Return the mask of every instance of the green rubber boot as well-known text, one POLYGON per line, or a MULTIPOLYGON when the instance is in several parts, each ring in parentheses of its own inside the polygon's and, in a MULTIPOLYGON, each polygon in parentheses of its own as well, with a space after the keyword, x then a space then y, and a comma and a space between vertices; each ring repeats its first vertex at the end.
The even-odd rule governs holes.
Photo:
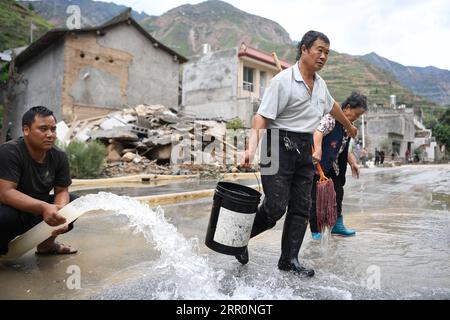
POLYGON ((337 235, 345 237, 352 236, 353 236, 357 233, 354 230, 348 229, 344 226, 343 218, 342 216, 338 218, 336 223, 331 232, 331 234, 337 235))

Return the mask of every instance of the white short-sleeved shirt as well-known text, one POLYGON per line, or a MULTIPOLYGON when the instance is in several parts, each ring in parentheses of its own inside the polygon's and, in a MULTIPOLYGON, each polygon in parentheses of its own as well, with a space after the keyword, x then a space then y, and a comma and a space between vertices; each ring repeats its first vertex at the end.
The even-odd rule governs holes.
POLYGON ((257 113, 266 118, 272 119, 267 128, 274 129, 282 129, 295 132, 313 133, 323 116, 331 111, 334 101, 329 92, 325 82, 316 72, 315 76, 313 92, 311 94, 301 75, 297 62, 296 64, 282 71, 271 80, 270 85, 265 92, 260 106, 257 113))

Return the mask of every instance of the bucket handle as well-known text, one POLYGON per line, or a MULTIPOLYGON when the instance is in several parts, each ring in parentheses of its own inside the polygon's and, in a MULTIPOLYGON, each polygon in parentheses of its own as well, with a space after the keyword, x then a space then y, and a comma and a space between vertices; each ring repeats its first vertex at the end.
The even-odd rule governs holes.
POLYGON ((261 193, 262 191, 260 181, 256 173, 257 172, 253 172, 258 183, 258 188, 261 193))
POLYGON ((261 193, 262 191, 261 184, 259 179, 255 171, 252 173, 254 174, 256 179, 258 183, 258 188, 261 193))

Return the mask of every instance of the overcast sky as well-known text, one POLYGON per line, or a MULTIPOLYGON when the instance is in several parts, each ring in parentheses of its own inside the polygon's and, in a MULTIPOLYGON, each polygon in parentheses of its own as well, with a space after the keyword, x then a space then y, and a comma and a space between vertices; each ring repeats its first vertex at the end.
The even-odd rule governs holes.
MULTIPOLYGON (((316 30, 324 32, 330 39, 332 49, 342 53, 357 55, 375 52, 384 57, 408 66, 416 66, 423 67, 431 65, 440 68, 450 70, 450 0, 297 0, 225 0, 229 3, 241 10, 276 21, 288 31, 292 40, 300 40, 304 33, 309 30, 316 30)), ((135 0, 110 0, 105 2, 112 2, 133 7, 137 11, 144 11, 150 15, 160 15, 171 9, 183 4, 196 4, 204 1, 180 0, 151 0, 147 1, 135 0)))

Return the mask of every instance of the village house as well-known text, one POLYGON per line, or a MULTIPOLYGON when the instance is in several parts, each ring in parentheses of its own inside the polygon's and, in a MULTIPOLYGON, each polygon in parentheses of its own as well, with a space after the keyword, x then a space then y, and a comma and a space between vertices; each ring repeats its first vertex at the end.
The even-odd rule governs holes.
MULTIPOLYGON (((439 159, 439 152, 437 144, 432 134, 431 130, 425 128, 422 122, 422 112, 419 111, 415 113, 413 109, 402 106, 398 107, 392 104, 388 107, 375 106, 370 106, 368 112, 364 115, 365 125, 364 131, 365 141, 365 145, 369 152, 374 155, 376 147, 379 150, 383 149, 389 159, 392 153, 396 154, 399 159, 405 160, 405 154, 408 149, 412 157, 416 149, 421 149, 422 160, 427 161, 434 161, 439 159)), ((359 134, 362 135, 360 127, 359 134)))
POLYGON ((9 94, 11 100, 7 110, 8 121, 13 123, 13 138, 21 135, 21 116, 29 107, 43 104, 53 110, 58 120, 62 119, 68 122, 107 114, 114 110, 141 104, 153 105, 158 104, 171 108, 177 108, 179 99, 179 77, 180 64, 186 63, 187 59, 155 39, 138 24, 131 16, 131 8, 99 26, 73 30, 65 29, 52 29, 17 56, 14 62, 21 80, 9 94))
MULTIPOLYGON (((183 78, 182 109, 187 112, 195 114, 197 118, 230 120, 236 118, 241 119, 247 127, 251 127, 251 119, 258 108, 266 88, 271 80, 278 72, 273 57, 269 54, 242 43, 241 47, 214 52, 210 52, 208 44, 204 46, 203 54, 190 58, 189 62, 183 65, 183 78)), ((290 66, 288 62, 280 61, 280 65, 284 69, 290 66)))
POLYGON ((407 149, 412 152, 412 145, 414 142, 415 135, 414 118, 414 113, 412 109, 404 109, 387 107, 371 106, 365 116, 366 127, 365 128, 365 138, 367 150, 374 155, 376 147, 378 150, 382 149, 386 152, 395 153, 403 157, 407 149))
POLYGON ((427 129, 423 123, 423 111, 421 110, 416 113, 416 116, 414 117, 415 131, 415 137, 413 147, 415 149, 420 149, 421 156, 421 160, 430 162, 442 160, 445 154, 444 150, 441 150, 437 142, 435 137, 432 136, 432 129, 427 129))

